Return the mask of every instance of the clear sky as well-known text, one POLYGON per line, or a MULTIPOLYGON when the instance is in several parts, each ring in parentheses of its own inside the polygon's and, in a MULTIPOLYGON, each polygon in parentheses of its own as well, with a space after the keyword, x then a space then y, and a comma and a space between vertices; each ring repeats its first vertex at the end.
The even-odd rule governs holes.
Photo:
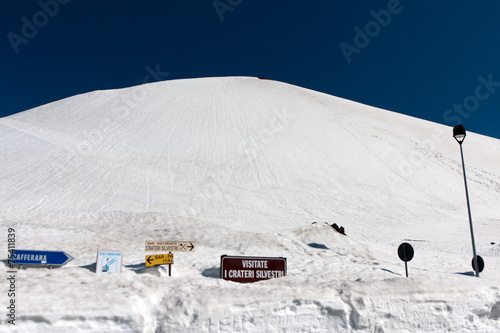
POLYGON ((0 10, 2 39, 0 46, 1 58, 0 117, 32 108, 52 101, 95 90, 127 87, 157 80, 220 76, 258 76, 285 82, 378 107, 451 126, 461 123, 470 131, 500 139, 500 1, 430 0, 398 0, 369 1, 365 0, 269 1, 249 0, 145 1, 42 0, 38 1, 7 1, 0 10))

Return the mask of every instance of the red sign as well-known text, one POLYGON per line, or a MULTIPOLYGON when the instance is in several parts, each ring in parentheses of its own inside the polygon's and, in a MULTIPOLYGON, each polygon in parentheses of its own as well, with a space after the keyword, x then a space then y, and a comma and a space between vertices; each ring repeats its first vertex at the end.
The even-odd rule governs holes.
POLYGON ((286 271, 287 267, 286 258, 280 257, 254 257, 232 256, 223 255, 221 258, 221 279, 244 283, 253 282, 275 278, 286 276, 286 271))

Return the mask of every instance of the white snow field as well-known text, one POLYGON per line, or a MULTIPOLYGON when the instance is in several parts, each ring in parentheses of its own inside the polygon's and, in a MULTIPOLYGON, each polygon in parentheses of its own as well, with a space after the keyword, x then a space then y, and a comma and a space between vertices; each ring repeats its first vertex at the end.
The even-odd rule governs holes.
POLYGON ((485 260, 485 270, 476 278, 471 267, 472 249, 459 146, 452 136, 452 128, 279 82, 248 77, 229 77, 164 81, 124 89, 92 92, 68 98, 0 119, 0 215, 5 263, 8 255, 7 229, 14 228, 16 249, 65 251, 75 259, 61 268, 15 268, 15 298, 8 297, 10 267, 2 265, 1 332, 455 332, 500 332, 500 141, 468 132, 463 145, 477 252, 485 260), (245 284, 220 279, 220 255, 287 257, 286 277, 245 284), (145 240, 196 242, 195 253, 175 252, 171 278, 165 265, 145 268, 145 240), (95 274, 96 250, 123 250, 123 268, 121 274, 95 274), (406 278, 404 263, 398 258, 397 247, 406 241, 416 250, 406 278), (9 324, 7 305, 14 298, 16 307, 15 325, 9 324), (324 222, 345 227, 345 237, 324 222))

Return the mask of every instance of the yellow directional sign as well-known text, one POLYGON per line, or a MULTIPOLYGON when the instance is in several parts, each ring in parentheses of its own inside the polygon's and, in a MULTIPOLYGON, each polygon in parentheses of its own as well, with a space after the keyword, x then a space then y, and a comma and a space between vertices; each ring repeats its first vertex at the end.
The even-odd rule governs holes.
POLYGON ((173 264, 174 262, 173 257, 173 253, 167 253, 169 254, 165 254, 149 255, 145 256, 146 267, 167 264, 173 264))

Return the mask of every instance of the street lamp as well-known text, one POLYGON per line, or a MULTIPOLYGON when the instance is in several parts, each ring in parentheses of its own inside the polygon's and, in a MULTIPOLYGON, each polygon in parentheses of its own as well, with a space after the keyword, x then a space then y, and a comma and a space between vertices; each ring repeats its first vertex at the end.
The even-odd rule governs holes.
POLYGON ((462 125, 456 125, 453 129, 453 136, 459 144, 460 148, 462 163, 464 179, 466 196, 468 212, 472 244, 473 252, 473 264, 475 272, 477 277, 479 277, 479 272, 478 261, 476 253, 475 243, 473 229, 471 213, 470 206, 468 191, 466 177, 462 145, 466 135, 465 127, 462 125))

